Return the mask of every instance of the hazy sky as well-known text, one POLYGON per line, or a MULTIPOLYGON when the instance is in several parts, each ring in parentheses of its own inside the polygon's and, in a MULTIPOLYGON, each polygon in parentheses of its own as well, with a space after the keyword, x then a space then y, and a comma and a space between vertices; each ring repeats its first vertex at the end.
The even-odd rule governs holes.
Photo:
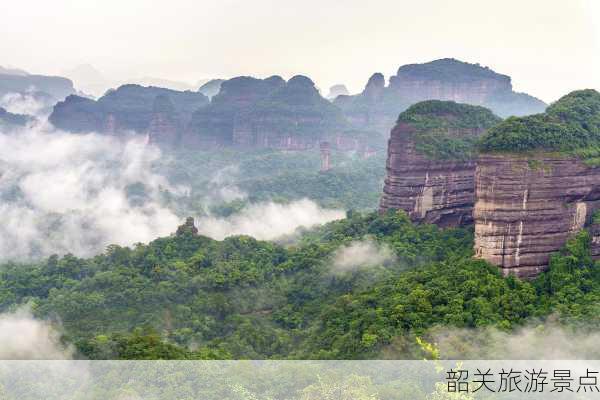
POLYGON ((204 78, 250 75, 262 77, 278 73, 286 78, 298 73, 310 76, 325 93, 331 84, 344 83, 353 91, 359 91, 373 72, 380 71, 389 77, 400 65, 446 57, 452 57, 489 66, 496 71, 512 76, 515 88, 551 101, 573 89, 588 87, 600 88, 600 0, 345 0, 341 1, 315 0, 292 1, 284 0, 214 0, 155 0, 0 0, 0 65, 18 67, 37 73, 56 73, 86 63, 91 64, 110 78, 119 80, 147 76, 186 81, 192 83, 204 78))

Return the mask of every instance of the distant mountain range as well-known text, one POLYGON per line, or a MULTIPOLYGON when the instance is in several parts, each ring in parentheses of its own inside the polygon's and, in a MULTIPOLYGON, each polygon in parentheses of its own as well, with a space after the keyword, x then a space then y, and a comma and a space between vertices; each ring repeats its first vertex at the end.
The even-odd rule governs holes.
POLYGON ((519 116, 543 112, 547 105, 542 101, 530 95, 513 91, 510 77, 495 72, 487 67, 483 67, 478 64, 471 64, 454 59, 446 58, 422 64, 413 64, 401 66, 396 75, 390 78, 387 87, 384 76, 380 73, 373 74, 360 94, 352 96, 338 96, 333 103, 341 108, 352 124, 358 129, 389 132, 399 114, 411 105, 424 100, 446 100, 487 107, 502 118, 512 115, 519 116))
POLYGON ((52 106, 58 101, 63 99, 67 96, 76 92, 72 81, 63 77, 39 75, 30 74, 25 71, 18 69, 0 67, 0 106, 7 108, 15 106, 21 111, 21 107, 16 104, 18 99, 21 103, 25 102, 36 103, 36 111, 49 114, 52 110, 52 106))
MULTIPOLYGON (((287 81, 278 76, 262 79, 250 77, 238 77, 226 80, 216 79, 206 82, 197 90, 180 90, 163 88, 153 85, 126 84, 107 92, 96 101, 76 94, 71 81, 65 78, 10 74, 0 75, 0 90, 21 92, 29 88, 50 91, 53 99, 62 100, 54 108, 49 120, 61 129, 75 132, 90 131, 117 134, 121 131, 131 131, 149 135, 151 141, 176 145, 207 147, 219 146, 270 147, 286 149, 303 149, 317 146, 320 141, 331 141, 337 148, 354 149, 368 146, 383 147, 399 114, 411 105, 424 100, 435 99, 484 106, 503 118, 510 115, 520 116, 544 111, 546 104, 533 96, 513 91, 510 77, 495 72, 487 67, 448 58, 421 64, 404 65, 388 80, 380 73, 373 74, 360 94, 348 95, 344 85, 335 85, 330 91, 331 102, 322 97, 310 78, 298 75, 287 81)), ((71 72, 101 80, 102 76, 90 66, 71 72)))

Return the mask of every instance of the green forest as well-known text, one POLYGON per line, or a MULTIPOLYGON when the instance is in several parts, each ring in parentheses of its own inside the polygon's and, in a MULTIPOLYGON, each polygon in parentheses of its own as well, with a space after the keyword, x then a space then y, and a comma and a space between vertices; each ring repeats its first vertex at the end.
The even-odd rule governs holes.
POLYGON ((541 321, 551 316, 572 327, 591 330, 599 325, 600 266, 591 259, 589 251, 590 236, 585 230, 569 241, 563 251, 553 257, 548 271, 532 282, 502 277, 496 268, 472 257, 472 231, 460 228, 442 230, 432 225, 413 225, 402 211, 384 214, 348 212, 347 218, 304 232, 292 245, 258 241, 248 236, 237 236, 218 241, 199 235, 188 225, 182 225, 176 234, 132 247, 109 246, 103 254, 87 259, 53 256, 39 263, 25 264, 8 263, 0 266, 0 310, 7 311, 26 304, 36 317, 61 323, 64 342, 76 346, 76 357, 98 359, 355 359, 430 357, 421 344, 433 340, 431 334, 440 327, 473 328, 492 327, 509 332, 534 320, 541 321), (367 268, 339 270, 332 267, 339 250, 354 243, 367 240, 392 250, 393 259, 367 268))
POLYGON ((190 193, 185 196, 178 196, 165 191, 164 202, 177 211, 181 216, 210 214, 227 216, 248 204, 264 201, 272 201, 284 203, 303 198, 309 198, 322 207, 361 210, 372 210, 377 208, 385 174, 385 161, 387 154, 384 149, 378 149, 377 153, 367 158, 359 152, 349 153, 338 151, 332 151, 331 158, 332 169, 320 172, 320 154, 318 150, 310 150, 299 152, 285 152, 270 150, 260 150, 252 151, 225 149, 218 151, 180 151, 165 154, 155 167, 158 172, 167 176, 173 184, 180 184, 190 187, 190 193), (218 195, 233 188, 238 196, 218 195))
POLYGON ((545 113, 538 114, 522 117, 510 117, 503 122, 491 128, 480 143, 481 150, 487 152, 524 152, 537 150, 570 153, 583 151, 582 155, 600 146, 600 93, 592 89, 586 89, 572 92, 564 96, 547 108, 545 113))

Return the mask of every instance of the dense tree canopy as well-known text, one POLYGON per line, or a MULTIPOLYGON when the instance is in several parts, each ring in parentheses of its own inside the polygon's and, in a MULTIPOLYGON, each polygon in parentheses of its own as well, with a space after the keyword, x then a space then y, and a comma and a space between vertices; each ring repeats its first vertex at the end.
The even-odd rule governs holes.
POLYGON ((502 123, 490 129, 483 138, 480 146, 482 150, 488 152, 499 151, 518 152, 538 150, 547 151, 572 152, 591 147, 596 149, 600 144, 600 93, 592 89, 573 91, 548 107, 545 113, 521 117, 512 117, 507 119, 502 123))
POLYGON ((472 232, 464 229, 441 230, 432 225, 413 225, 403 213, 369 214, 350 212, 346 218, 303 233, 293 244, 283 245, 242 236, 216 241, 185 229, 174 235, 130 248, 111 246, 101 255, 86 259, 53 256, 43 262, 29 265, 5 264, 0 269, 0 309, 5 311, 28 303, 37 317, 61 321, 65 340, 76 344, 80 356, 95 358, 182 359, 215 358, 334 358, 424 357, 415 337, 427 337, 429 331, 440 325, 462 328, 492 326, 509 331, 533 318, 542 318, 558 312, 562 321, 598 325, 597 303, 600 298, 600 273, 589 254, 589 236, 585 231, 569 242, 564 251, 553 258, 548 272, 531 282, 501 277, 497 269, 482 261, 472 259, 472 232), (395 258, 393 262, 339 271, 332 267, 341 248, 366 239, 391 249, 395 258))

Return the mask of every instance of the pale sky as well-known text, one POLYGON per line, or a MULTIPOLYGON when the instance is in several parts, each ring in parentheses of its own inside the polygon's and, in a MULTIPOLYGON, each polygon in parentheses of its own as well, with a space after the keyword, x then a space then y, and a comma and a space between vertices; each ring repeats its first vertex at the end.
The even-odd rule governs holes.
POLYGON ((22 68, 34 73, 55 74, 82 64, 90 64, 112 79, 118 80, 146 76, 190 82, 206 78, 246 75, 261 77, 277 74, 287 78, 295 74, 308 74, 326 94, 330 85, 345 83, 351 91, 360 91, 373 72, 383 72, 387 79, 400 65, 450 57, 489 66, 496 71, 512 76, 515 89, 552 101, 572 90, 590 87, 600 89, 600 0, 336 0, 244 0, 170 0, 166 1, 136 0, 0 0, 0 65, 22 68))

